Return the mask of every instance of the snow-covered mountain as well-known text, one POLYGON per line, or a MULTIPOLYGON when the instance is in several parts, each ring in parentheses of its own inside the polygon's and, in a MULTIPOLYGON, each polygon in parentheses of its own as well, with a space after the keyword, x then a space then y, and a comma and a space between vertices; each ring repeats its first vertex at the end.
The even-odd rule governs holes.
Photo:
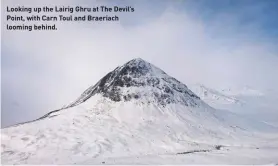
POLYGON ((230 111, 241 115, 250 118, 277 126, 278 110, 276 104, 277 99, 277 94, 274 90, 267 91, 263 91, 249 86, 237 87, 233 87, 221 89, 217 89, 209 88, 204 85, 200 84, 189 84, 190 89, 204 101, 208 104, 214 108, 230 111))
MULTIPOLYGON (((143 156, 167 156, 174 159, 176 155, 199 152, 204 153, 220 150, 226 151, 238 147, 246 147, 250 149, 266 148, 276 143, 278 129, 263 123, 248 120, 229 112, 214 109, 203 101, 184 84, 172 77, 153 65, 141 59, 137 58, 132 60, 110 72, 94 85, 88 88, 78 99, 62 108, 51 112, 33 121, 20 124, 7 128, 1 129, 2 140, 1 147, 2 163, 7 164, 73 164, 77 163, 102 164, 106 161, 113 163, 122 163, 123 158, 139 158, 143 156)), ((275 156, 266 161, 274 162, 275 156)), ((274 155, 272 151, 267 157, 274 155)), ((256 160, 246 160, 250 163, 256 160)), ((208 163, 206 158, 203 164, 208 163)), ((138 161, 135 163, 145 163, 138 161)))
POLYGON ((220 92, 214 89, 209 88, 201 84, 196 84, 191 86, 190 85, 191 90, 203 100, 207 103, 211 105, 212 106, 214 106, 218 104, 243 104, 243 101, 241 101, 234 96, 225 94, 225 93, 220 92))
POLYGON ((174 78, 167 75, 165 72, 151 64, 139 58, 131 60, 124 65, 115 69, 102 78, 97 84, 87 89, 76 101, 69 105, 64 108, 72 107, 84 102, 92 96, 96 94, 101 94, 106 97, 113 101, 117 102, 122 101, 129 101, 133 99, 142 101, 148 103, 156 103, 162 105, 173 103, 177 103, 182 104, 188 106, 196 106, 200 103, 200 98, 190 91, 187 86, 183 84, 174 78))

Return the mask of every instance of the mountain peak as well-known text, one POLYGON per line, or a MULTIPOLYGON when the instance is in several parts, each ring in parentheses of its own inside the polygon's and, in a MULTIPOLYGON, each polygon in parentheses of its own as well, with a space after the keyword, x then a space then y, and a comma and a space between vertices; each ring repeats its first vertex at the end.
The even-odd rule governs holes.
POLYGON ((153 65, 147 61, 142 59, 143 58, 135 58, 131 60, 126 63, 125 65, 138 66, 142 66, 147 65, 148 66, 149 65, 153 65))
POLYGON ((166 73, 152 64, 140 58, 136 58, 129 61, 122 66, 120 67, 121 73, 121 74, 125 74, 127 73, 133 76, 134 77, 138 77, 144 75, 160 76, 161 74, 163 75, 167 74, 166 73))
POLYGON ((144 59, 137 57, 139 58, 135 58, 129 61, 129 62, 133 61, 134 62, 140 62, 149 63, 147 61, 143 60, 144 59))
POLYGON ((141 67, 141 68, 145 67, 149 67, 152 65, 150 63, 140 58, 137 58, 133 59, 124 64, 123 66, 137 67, 141 67))
POLYGON ((179 103, 188 106, 196 106, 200 98, 187 88, 187 86, 174 78, 168 75, 163 71, 150 63, 140 58, 136 58, 129 61, 123 65, 117 68, 110 72, 105 76, 95 85, 89 88, 74 102, 66 107, 71 107, 79 104, 84 102, 92 96, 96 94, 100 94, 105 97, 109 98, 111 100, 116 102, 123 101, 138 101, 141 103, 155 103, 164 106, 168 104, 175 103, 179 103))

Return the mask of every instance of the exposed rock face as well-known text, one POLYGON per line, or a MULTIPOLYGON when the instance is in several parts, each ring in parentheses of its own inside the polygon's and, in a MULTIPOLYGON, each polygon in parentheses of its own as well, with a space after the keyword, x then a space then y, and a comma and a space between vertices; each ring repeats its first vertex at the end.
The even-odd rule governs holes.
POLYGON ((105 76, 95 85, 87 89, 76 101, 66 107, 72 107, 81 103, 85 101, 95 94, 101 94, 106 97, 116 102, 122 101, 139 100, 143 100, 149 103, 153 102, 164 106, 171 103, 179 103, 184 104, 188 106, 198 106, 196 100, 200 100, 200 98, 187 88, 187 86, 183 84, 179 81, 172 77, 166 74, 165 72, 151 64, 139 58, 132 60, 121 66, 112 71, 105 76))

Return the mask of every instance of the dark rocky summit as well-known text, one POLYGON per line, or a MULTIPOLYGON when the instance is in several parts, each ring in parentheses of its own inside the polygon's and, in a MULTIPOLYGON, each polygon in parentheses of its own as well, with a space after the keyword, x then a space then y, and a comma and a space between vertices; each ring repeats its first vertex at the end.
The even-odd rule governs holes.
POLYGON ((75 106, 85 101, 95 94, 101 94, 115 102, 145 99, 149 102, 147 103, 153 102, 158 103, 164 106, 171 103, 180 103, 184 104, 188 106, 196 106, 197 104, 194 100, 200 100, 200 98, 187 88, 187 86, 183 84, 179 81, 172 77, 168 76, 165 72, 151 64, 139 58, 132 60, 110 72, 105 76, 95 85, 89 88, 75 101, 66 107, 66 108, 75 106))

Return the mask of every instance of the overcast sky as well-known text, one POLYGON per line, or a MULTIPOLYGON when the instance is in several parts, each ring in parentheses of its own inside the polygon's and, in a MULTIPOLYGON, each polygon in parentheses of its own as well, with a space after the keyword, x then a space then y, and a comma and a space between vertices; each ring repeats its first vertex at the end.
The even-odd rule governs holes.
POLYGON ((9 31, 5 30, 6 21, 2 22, 1 76, 2 78, 1 85, 2 90, 1 105, 2 116, 1 127, 36 118, 52 110, 59 108, 77 98, 85 89, 94 84, 107 73, 116 67, 134 58, 140 57, 154 64, 170 75, 187 84, 200 83, 213 88, 241 86, 250 86, 260 90, 277 89, 278 81, 278 15, 277 11, 278 1, 248 0, 209 0, 175 1, 165 0, 111 1, 49 0, 41 1, 29 0, 24 1, 4 0, 2 4, 2 20, 5 20, 5 11, 7 6, 14 7, 26 5, 30 7, 48 5, 74 5, 92 6, 105 5, 131 6, 135 8, 135 13, 119 13, 120 22, 110 22, 96 23, 92 22, 80 23, 57 23, 58 31, 23 32, 9 31))

